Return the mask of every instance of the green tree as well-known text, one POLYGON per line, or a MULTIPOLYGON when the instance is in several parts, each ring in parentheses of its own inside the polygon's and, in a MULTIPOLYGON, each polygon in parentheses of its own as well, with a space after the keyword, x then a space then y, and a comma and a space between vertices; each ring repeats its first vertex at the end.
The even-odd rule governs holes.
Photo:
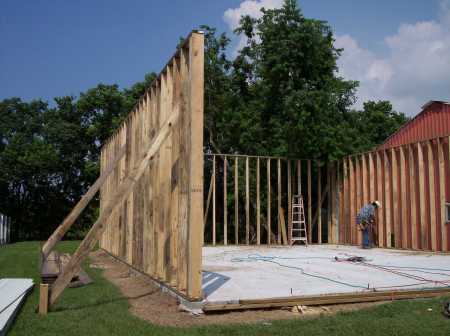
POLYGON ((355 136, 358 146, 357 151, 366 151, 371 149, 375 146, 382 144, 385 140, 409 120, 404 114, 393 110, 392 104, 387 101, 379 101, 377 102, 371 101, 364 102, 363 111, 356 111, 354 114, 354 121, 357 132, 355 136))
POLYGON ((281 9, 262 10, 263 15, 259 20, 248 16, 242 17, 236 33, 247 37, 247 44, 239 53, 234 62, 231 76, 233 93, 229 108, 224 110, 221 122, 222 139, 239 139, 232 144, 225 143, 226 150, 260 154, 267 154, 300 157, 319 158, 324 160, 337 158, 348 152, 351 142, 346 135, 348 126, 348 113, 354 101, 354 94, 357 83, 352 81, 346 81, 336 76, 336 61, 341 51, 333 46, 334 39, 331 28, 323 21, 305 18, 297 6, 296 1, 286 1, 281 9))

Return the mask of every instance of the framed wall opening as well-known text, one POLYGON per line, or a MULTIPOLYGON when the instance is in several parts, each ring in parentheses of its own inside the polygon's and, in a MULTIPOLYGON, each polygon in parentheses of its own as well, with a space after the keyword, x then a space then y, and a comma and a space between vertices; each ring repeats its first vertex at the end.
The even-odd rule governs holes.
POLYGON ((170 122, 170 131, 151 158, 142 176, 138 179, 131 195, 117 203, 100 237, 101 248, 170 289, 180 297, 189 301, 203 301, 205 310, 260 308, 287 305, 371 301, 397 297, 402 298, 440 295, 448 290, 450 271, 443 266, 450 264, 449 255, 414 256, 387 248, 433 252, 449 252, 449 226, 444 223, 446 205, 450 198, 448 138, 439 138, 420 143, 349 156, 338 162, 322 162, 300 158, 288 158, 231 154, 203 153, 203 33, 194 31, 179 48, 118 130, 103 147, 101 158, 102 173, 124 147, 126 152, 101 189, 101 213, 145 154, 144 150, 170 122), (377 245, 385 249, 363 251, 358 248, 362 239, 355 222, 356 213, 361 206, 376 198, 382 203, 382 211, 377 213, 377 245), (292 198, 299 193, 303 196, 309 246, 290 245, 292 198), (427 268, 439 268, 444 275, 434 278, 423 275, 427 268), (345 260, 354 255, 366 257, 366 265, 345 260), (415 283, 402 280, 409 276, 400 272, 416 278, 415 283), (393 259, 397 264, 384 264, 387 259, 393 259))

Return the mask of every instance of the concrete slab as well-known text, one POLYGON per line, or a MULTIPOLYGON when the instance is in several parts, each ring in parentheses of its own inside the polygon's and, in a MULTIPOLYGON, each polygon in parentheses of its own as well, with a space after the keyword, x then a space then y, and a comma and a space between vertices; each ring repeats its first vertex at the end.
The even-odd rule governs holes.
POLYGON ((233 303, 239 300, 274 298, 281 297, 361 292, 388 290, 441 288, 450 286, 450 255, 442 255, 429 253, 382 249, 363 250, 357 247, 330 245, 315 245, 307 247, 301 246, 288 247, 224 246, 203 248, 203 290, 206 303, 233 303), (341 261, 353 256, 360 256, 366 258, 366 264, 341 261))

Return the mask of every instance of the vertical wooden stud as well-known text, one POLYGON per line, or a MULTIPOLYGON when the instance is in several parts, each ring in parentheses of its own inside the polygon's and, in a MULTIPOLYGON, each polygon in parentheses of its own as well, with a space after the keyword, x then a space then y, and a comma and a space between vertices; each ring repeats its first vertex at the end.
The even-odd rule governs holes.
MULTIPOLYGON (((353 158, 350 157, 348 161, 348 166, 349 172, 348 176, 349 196, 349 213, 350 215, 348 219, 348 224, 350 227, 348 231, 349 235, 348 239, 350 244, 355 244, 356 215, 356 214, 359 209, 356 209, 356 186, 355 182, 357 181, 353 162, 353 158)), ((357 156, 355 166, 359 162, 357 156)))
POLYGON ((291 176, 291 161, 287 159, 287 187, 288 207, 288 244, 291 245, 292 243, 292 193, 291 189, 292 185, 291 176))
POLYGON ((227 213, 227 158, 225 155, 224 159, 223 174, 223 211, 224 221, 223 225, 224 239, 224 243, 225 247, 228 243, 227 230, 227 222, 228 218, 227 213))
POLYGON ((280 218, 281 198, 281 163, 280 159, 277 159, 277 203, 278 201, 277 208, 277 221, 278 225, 277 236, 277 241, 278 245, 281 245, 281 223, 280 218))
POLYGON ((394 242, 394 247, 399 248, 401 244, 400 238, 399 217, 399 207, 398 184, 398 162, 395 148, 391 148, 391 155, 392 177, 392 183, 393 215, 393 220, 394 242))
POLYGON ((271 175, 270 158, 268 158, 267 161, 267 244, 270 245, 271 243, 271 185, 270 180, 271 175))
POLYGON ((407 207, 409 206, 406 201, 407 197, 406 192, 407 194, 406 164, 404 148, 399 146, 400 160, 400 182, 401 180, 399 191, 399 202, 401 202, 400 208, 401 212, 401 220, 399 221, 401 232, 401 247, 405 250, 408 246, 408 241, 407 226, 410 225, 407 214, 407 207))
POLYGON ((446 217, 446 198, 445 181, 445 177, 444 144, 443 139, 438 139, 438 150, 439 172, 439 182, 440 196, 439 200, 440 216, 440 222, 439 224, 441 228, 441 250, 446 252, 447 248, 447 240, 446 217))
POLYGON ((307 160, 307 175, 308 201, 308 242, 312 244, 312 193, 311 172, 311 160, 307 160))
POLYGON ((383 177, 382 156, 380 151, 376 151, 377 163, 377 197, 381 204, 381 209, 378 210, 379 214, 378 219, 378 247, 384 247, 384 238, 385 234, 384 227, 384 216, 385 206, 383 190, 383 184, 384 182, 383 177))
POLYGON ((432 141, 427 141, 428 155, 428 163, 429 185, 429 204, 430 212, 431 234, 431 250, 435 252, 437 248, 436 225, 436 207, 435 194, 436 190, 435 185, 434 157, 433 152, 433 146, 432 141))
POLYGON ((317 240, 318 244, 322 244, 322 215, 321 208, 322 192, 321 181, 322 177, 320 164, 318 164, 317 167, 317 211, 317 233, 318 237, 317 240))
POLYGON ((203 155, 203 134, 204 74, 204 37, 202 33, 192 33, 190 43, 190 80, 191 84, 189 101, 190 105, 190 150, 191 148, 189 175, 190 182, 189 193, 189 215, 188 250, 188 273, 189 277, 188 284, 188 296, 191 298, 202 298, 202 269, 201 271, 202 257, 203 215, 203 155))
POLYGON ((409 166, 409 171, 410 201, 411 221, 410 225, 411 229, 411 246, 414 250, 418 249, 417 238, 417 217, 416 208, 417 210, 416 203, 416 186, 417 182, 415 166, 414 153, 414 148, 413 144, 408 146, 409 166))
POLYGON ((260 159, 258 156, 257 160, 256 173, 256 223, 257 241, 257 245, 260 245, 261 241, 260 219, 261 216, 260 211, 260 159))
POLYGON ((427 219, 426 221, 426 207, 425 200, 426 188, 424 180, 425 169, 424 164, 425 164, 424 159, 422 143, 421 145, 420 141, 417 145, 418 155, 418 169, 419 191, 419 202, 418 206, 420 207, 420 248, 423 250, 427 249, 428 245, 428 231, 426 228, 427 219))
POLYGON ((213 156, 213 173, 212 171, 213 176, 212 203, 212 232, 213 246, 217 245, 216 244, 216 156, 213 156))
POLYGON ((235 210, 235 231, 234 229, 235 237, 235 244, 238 245, 239 243, 239 201, 238 203, 239 195, 239 188, 238 184, 239 180, 238 175, 238 158, 236 155, 235 159, 235 163, 234 168, 235 168, 234 175, 234 190, 235 210))
POLYGON ((249 158, 247 155, 245 163, 245 179, 246 183, 245 190, 246 203, 245 207, 246 215, 246 244, 249 245, 250 243, 250 205, 249 196, 250 198, 249 192, 250 194, 249 187, 249 158))

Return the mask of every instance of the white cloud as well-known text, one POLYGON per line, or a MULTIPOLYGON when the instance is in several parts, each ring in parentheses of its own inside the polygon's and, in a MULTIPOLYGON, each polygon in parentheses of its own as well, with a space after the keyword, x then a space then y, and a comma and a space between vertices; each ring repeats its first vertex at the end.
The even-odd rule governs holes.
MULTIPOLYGON (((248 15, 255 18, 260 18, 262 15, 261 8, 270 9, 283 7, 283 0, 246 0, 241 2, 240 6, 236 8, 231 8, 227 9, 224 13, 223 18, 231 30, 236 29, 239 25, 240 18, 243 16, 248 15)), ((238 50, 242 49, 246 44, 247 39, 243 36, 241 36, 233 52, 236 54, 238 50)))
POLYGON ((336 47, 343 48, 344 52, 338 62, 339 74, 346 78, 360 81, 357 106, 361 107, 363 102, 369 99, 375 100, 382 99, 391 101, 396 109, 409 115, 413 115, 420 111, 420 107, 429 100, 450 100, 450 0, 441 2, 441 13, 437 21, 427 21, 400 25, 396 34, 386 37, 383 41, 389 52, 384 56, 380 56, 370 50, 362 48, 354 38, 348 35, 338 36, 335 43, 336 47))

